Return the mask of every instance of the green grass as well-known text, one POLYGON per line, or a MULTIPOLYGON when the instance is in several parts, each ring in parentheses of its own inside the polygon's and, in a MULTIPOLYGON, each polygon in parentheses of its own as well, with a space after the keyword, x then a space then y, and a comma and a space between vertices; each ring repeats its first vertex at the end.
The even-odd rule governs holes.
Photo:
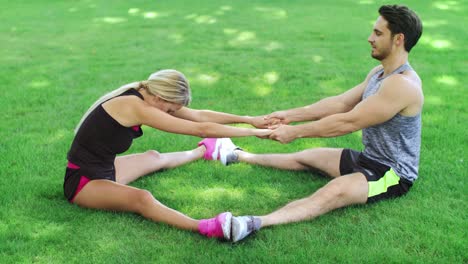
MULTIPOLYGON (((135 214, 106 212, 83 209, 68 203, 63 197, 62 188, 67 152, 73 137, 73 128, 89 105, 102 94, 130 81, 145 79, 151 72, 164 68, 178 69, 188 75, 193 91, 193 108, 205 108, 242 114, 255 115, 311 103, 321 98, 342 92, 361 81, 377 62, 371 59, 369 46, 366 41, 381 1, 182 1, 178 0, 164 1, 2 1, 1 5, 0 80, 1 85, 0 164, 0 263, 122 263, 187 263, 328 262, 368 262, 467 263, 467 189, 466 185, 467 109, 466 97, 467 54, 466 1, 405 1, 419 13, 425 25, 423 37, 411 53, 410 61, 423 80, 425 97, 420 177, 406 197, 367 206, 359 206, 338 210, 311 221, 268 228, 238 244, 225 243, 143 219, 135 214)), ((195 218, 206 218, 225 210, 238 214, 263 214, 311 193, 325 184, 328 179, 305 172, 288 172, 242 164, 226 168, 214 162, 197 161, 183 167, 154 174, 135 182, 133 186, 148 189, 163 203, 195 218)), ((360 132, 339 138, 299 140, 287 145, 255 138, 236 139, 236 143, 253 152, 292 152, 316 146, 361 148, 360 132)), ((145 136, 135 141, 128 154, 154 149, 164 153, 194 148, 199 138, 170 134, 145 128, 145 136)))

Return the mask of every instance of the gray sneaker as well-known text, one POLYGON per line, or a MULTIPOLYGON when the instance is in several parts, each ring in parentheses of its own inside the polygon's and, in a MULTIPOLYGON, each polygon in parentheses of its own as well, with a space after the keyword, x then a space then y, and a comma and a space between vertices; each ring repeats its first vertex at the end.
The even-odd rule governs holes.
POLYGON ((259 230, 260 226, 260 219, 256 219, 252 216, 240 216, 238 217, 232 217, 231 222, 231 237, 233 242, 237 242, 243 239, 253 232, 259 230))

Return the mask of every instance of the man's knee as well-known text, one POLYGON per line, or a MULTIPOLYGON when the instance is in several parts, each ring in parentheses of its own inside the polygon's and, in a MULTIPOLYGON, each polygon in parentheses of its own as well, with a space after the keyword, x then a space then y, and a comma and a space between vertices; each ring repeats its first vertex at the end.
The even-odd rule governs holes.
POLYGON ((327 201, 335 201, 341 199, 343 199, 346 195, 346 186, 336 178, 328 183, 321 189, 322 193, 322 194, 327 201))
POLYGON ((367 199, 367 181, 364 175, 359 174, 351 176, 347 175, 336 178, 331 181, 320 190, 322 196, 327 203, 331 203, 338 207, 354 204, 365 203, 367 199))
POLYGON ((318 154, 324 148, 311 148, 313 149, 308 149, 301 151, 297 152, 293 154, 296 165, 299 169, 313 169, 316 167, 312 165, 315 163, 313 162, 319 159, 318 154))

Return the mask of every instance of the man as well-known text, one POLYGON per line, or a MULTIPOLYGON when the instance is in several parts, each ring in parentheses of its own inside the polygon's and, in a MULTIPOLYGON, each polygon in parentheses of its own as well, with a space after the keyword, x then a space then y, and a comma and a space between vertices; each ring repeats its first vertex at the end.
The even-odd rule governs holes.
POLYGON ((264 118, 277 126, 269 138, 285 143, 304 137, 334 137, 344 135, 362 129, 364 152, 347 149, 336 149, 326 148, 310 149, 290 154, 253 154, 237 149, 231 152, 227 158, 227 164, 239 161, 290 170, 305 170, 311 168, 324 172, 333 178, 329 183, 308 197, 294 201, 268 215, 258 216, 241 216, 232 218, 232 240, 236 242, 262 227, 311 219, 335 209, 350 205, 368 203, 404 195, 408 191, 418 176, 421 130, 421 112, 424 100, 421 80, 408 63, 408 54, 422 34, 422 24, 418 16, 405 6, 391 5, 380 6, 378 19, 368 40, 372 48, 371 56, 380 61, 380 65, 371 70, 365 80, 360 84, 338 96, 326 98, 308 106, 272 113, 264 118), (292 126, 288 123, 300 121, 315 121, 299 125, 292 126))

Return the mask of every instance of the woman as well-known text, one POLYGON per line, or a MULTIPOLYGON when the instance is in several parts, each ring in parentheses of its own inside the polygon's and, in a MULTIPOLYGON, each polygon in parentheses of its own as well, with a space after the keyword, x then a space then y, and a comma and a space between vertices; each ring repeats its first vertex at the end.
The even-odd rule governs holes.
POLYGON ((163 70, 152 74, 148 80, 125 85, 105 95, 95 102, 85 114, 76 128, 76 134, 67 157, 68 161, 64 182, 64 192, 67 199, 81 207, 134 212, 154 221, 166 223, 182 229, 197 231, 206 236, 230 238, 230 225, 231 215, 228 211, 213 218, 198 221, 168 207, 156 200, 150 192, 126 185, 142 176, 161 169, 176 167, 205 156, 206 159, 217 159, 216 153, 222 140, 205 140, 200 143, 198 148, 190 151, 161 154, 153 150, 142 153, 116 157, 117 154, 125 152, 130 146, 134 138, 142 136, 141 124, 168 132, 204 137, 231 137, 250 136, 267 137, 271 131, 264 129, 240 128, 221 125, 216 123, 226 123, 247 122, 259 127, 264 126, 262 117, 245 117, 205 110, 201 111, 187 108, 191 98, 189 85, 184 75, 174 70, 163 70))

